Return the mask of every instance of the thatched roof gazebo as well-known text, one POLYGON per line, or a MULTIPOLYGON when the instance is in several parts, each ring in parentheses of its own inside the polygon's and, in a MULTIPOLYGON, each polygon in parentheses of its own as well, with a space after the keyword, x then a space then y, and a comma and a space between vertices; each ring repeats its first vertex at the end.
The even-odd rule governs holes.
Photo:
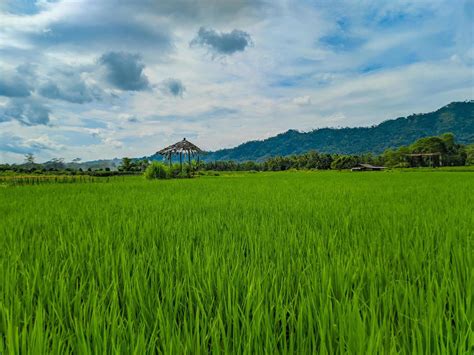
POLYGON ((173 154, 179 155, 181 167, 182 167, 182 161, 183 155, 187 155, 190 166, 191 164, 191 157, 196 155, 199 163, 199 154, 203 154, 205 152, 194 144, 184 138, 183 140, 160 150, 157 153, 168 159, 171 167, 171 163, 173 154))

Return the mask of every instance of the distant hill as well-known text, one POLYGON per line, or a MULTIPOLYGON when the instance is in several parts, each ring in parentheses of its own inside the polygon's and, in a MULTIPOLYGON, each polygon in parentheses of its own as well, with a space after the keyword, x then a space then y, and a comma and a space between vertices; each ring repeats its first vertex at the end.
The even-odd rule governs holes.
POLYGON ((331 128, 318 129, 308 132, 301 132, 292 130, 264 140, 246 142, 234 148, 224 149, 210 153, 203 158, 207 161, 226 160, 242 161, 253 160, 261 161, 273 156, 283 156, 302 153, 312 150, 324 153, 359 154, 371 152, 376 154, 381 153, 388 148, 393 148, 410 144, 422 137, 439 135, 448 132, 454 133, 459 144, 474 143, 474 100, 463 102, 453 102, 431 113, 417 114, 386 121, 378 125, 370 127, 344 128, 339 129, 331 128))
MULTIPOLYGON (((65 163, 65 167, 68 168, 77 169, 81 168, 83 170, 91 169, 93 170, 109 168, 113 170, 117 170, 116 169, 121 163, 122 159, 116 158, 112 159, 106 159, 90 161, 80 162, 73 162, 65 163)), ((43 164, 48 164, 48 162, 47 162, 43 164)))

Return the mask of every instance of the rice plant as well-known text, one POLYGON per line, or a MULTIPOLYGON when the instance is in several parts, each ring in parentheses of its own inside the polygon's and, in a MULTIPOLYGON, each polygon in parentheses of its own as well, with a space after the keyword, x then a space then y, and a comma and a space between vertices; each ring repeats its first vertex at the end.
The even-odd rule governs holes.
POLYGON ((7 187, 0 190, 0 353, 136 353, 369 353, 473 353, 474 288, 473 263, 474 212, 474 179, 471 173, 444 172, 368 173, 320 172, 288 172, 278 173, 235 174, 179 180, 147 180, 137 177, 112 180, 105 184, 46 184, 7 187))

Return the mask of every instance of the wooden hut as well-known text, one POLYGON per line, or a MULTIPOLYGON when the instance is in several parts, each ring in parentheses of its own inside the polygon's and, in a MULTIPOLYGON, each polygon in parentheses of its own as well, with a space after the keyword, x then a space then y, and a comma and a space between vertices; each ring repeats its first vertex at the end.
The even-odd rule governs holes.
POLYGON ((351 169, 353 171, 380 171, 386 168, 382 166, 376 166, 369 164, 362 163, 351 169))
POLYGON ((199 163, 199 155, 205 152, 194 144, 184 138, 183 140, 160 150, 157 153, 168 159, 171 167, 172 157, 174 155, 179 155, 180 164, 182 169, 183 155, 188 157, 189 165, 191 165, 191 157, 196 156, 199 163))

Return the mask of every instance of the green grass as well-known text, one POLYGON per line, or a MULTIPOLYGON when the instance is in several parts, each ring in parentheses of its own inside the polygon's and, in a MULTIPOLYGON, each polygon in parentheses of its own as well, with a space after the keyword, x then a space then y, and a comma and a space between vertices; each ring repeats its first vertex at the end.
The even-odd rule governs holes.
POLYGON ((53 184, 0 187, 0 353, 136 353, 298 353, 472 353, 474 349, 473 323, 474 315, 473 237, 474 233, 474 174, 453 172, 367 173, 321 172, 290 172, 285 173, 229 174, 185 180, 149 181, 135 177, 112 179, 107 183, 87 184, 53 184))

